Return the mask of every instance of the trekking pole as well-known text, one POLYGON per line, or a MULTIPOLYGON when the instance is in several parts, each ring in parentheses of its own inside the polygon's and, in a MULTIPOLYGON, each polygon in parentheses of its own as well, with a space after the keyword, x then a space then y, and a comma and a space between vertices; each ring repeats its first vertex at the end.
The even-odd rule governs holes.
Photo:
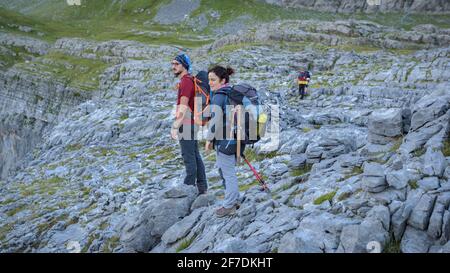
POLYGON ((264 180, 246 158, 243 154, 242 157, 246 163, 250 168, 258 181, 261 185, 262 186, 262 190, 268 193, 270 193, 270 189, 269 189, 267 184, 264 180))
POLYGON ((241 151, 241 135, 240 137, 241 129, 240 130, 241 122, 241 109, 240 105, 238 106, 237 107, 237 161, 237 165, 240 165, 241 151))

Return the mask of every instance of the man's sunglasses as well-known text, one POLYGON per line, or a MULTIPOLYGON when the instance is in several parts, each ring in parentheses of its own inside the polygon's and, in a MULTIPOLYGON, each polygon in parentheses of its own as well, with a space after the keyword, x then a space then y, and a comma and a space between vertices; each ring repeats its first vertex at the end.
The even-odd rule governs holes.
POLYGON ((177 66, 181 64, 177 62, 172 62, 171 64, 177 66))

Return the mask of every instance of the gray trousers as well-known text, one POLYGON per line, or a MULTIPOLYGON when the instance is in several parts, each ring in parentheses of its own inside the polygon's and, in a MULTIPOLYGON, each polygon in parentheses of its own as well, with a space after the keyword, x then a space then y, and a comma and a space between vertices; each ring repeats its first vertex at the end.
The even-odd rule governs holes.
POLYGON ((207 189, 207 181, 205 171, 205 167, 199 152, 198 144, 197 140, 184 140, 180 140, 181 151, 184 163, 186 170, 186 176, 184 180, 184 184, 191 185, 196 185, 198 189, 199 193, 204 193, 207 189))
POLYGON ((233 207, 237 202, 240 196, 238 184, 238 180, 236 175, 236 171, 235 167, 236 163, 236 159, 235 155, 227 155, 217 151, 216 154, 216 164, 219 169, 219 172, 223 181, 225 188, 225 197, 223 203, 223 207, 228 208, 233 207))

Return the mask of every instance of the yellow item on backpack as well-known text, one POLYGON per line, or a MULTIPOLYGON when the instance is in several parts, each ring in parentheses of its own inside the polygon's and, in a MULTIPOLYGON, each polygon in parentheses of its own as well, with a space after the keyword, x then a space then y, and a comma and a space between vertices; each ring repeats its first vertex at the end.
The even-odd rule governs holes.
POLYGON ((258 118, 259 129, 258 134, 260 137, 264 137, 266 129, 267 121, 268 117, 267 114, 263 113, 261 113, 258 118))

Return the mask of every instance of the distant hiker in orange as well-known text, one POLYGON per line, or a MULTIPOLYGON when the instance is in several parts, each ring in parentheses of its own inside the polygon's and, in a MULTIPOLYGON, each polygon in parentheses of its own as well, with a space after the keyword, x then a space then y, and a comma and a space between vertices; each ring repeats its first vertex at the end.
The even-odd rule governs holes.
POLYGON ((300 96, 301 94, 301 99, 303 99, 306 93, 306 89, 308 86, 310 79, 310 73, 309 71, 305 71, 302 67, 299 72, 297 80, 298 80, 299 92, 300 96))

